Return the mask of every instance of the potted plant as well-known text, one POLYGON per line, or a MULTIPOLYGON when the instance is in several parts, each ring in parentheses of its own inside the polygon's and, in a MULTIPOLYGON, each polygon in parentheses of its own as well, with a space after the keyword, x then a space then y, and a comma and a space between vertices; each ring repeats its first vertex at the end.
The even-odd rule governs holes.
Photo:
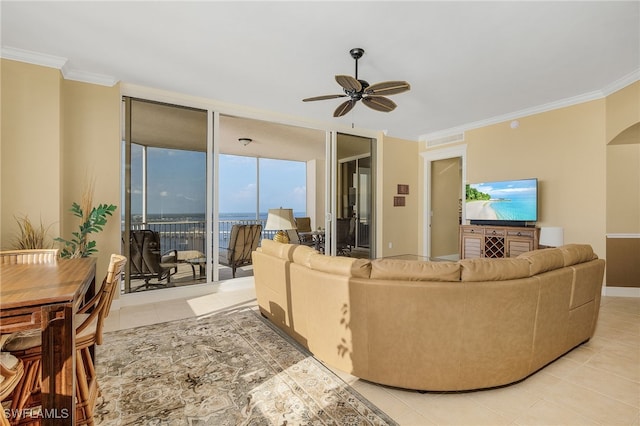
POLYGON ((72 258, 87 257, 98 252, 95 240, 89 240, 90 234, 102 231, 107 222, 108 217, 117 209, 117 206, 110 204, 99 204, 93 207, 93 197, 94 187, 92 182, 85 187, 80 204, 73 202, 70 211, 81 220, 78 231, 71 233, 73 237, 69 240, 59 237, 54 240, 65 244, 60 254, 62 258, 72 258))

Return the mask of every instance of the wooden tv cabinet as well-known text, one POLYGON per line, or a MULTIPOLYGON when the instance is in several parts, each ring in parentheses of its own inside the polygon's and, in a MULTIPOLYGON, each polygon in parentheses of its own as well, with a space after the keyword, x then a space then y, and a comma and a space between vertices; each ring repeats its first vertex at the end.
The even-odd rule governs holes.
POLYGON ((538 248, 539 228, 533 227, 486 226, 476 225, 460 225, 460 259, 479 258, 494 258, 515 257, 522 253, 533 250, 538 248))

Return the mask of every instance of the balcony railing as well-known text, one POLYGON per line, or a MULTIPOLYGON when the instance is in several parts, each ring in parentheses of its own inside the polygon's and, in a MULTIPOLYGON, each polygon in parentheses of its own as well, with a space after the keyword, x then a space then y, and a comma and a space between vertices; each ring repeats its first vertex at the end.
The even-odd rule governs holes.
MULTIPOLYGON (((205 244, 206 242, 206 222, 202 221, 185 221, 173 222, 160 221, 156 222, 139 222, 131 224, 131 230, 149 229, 158 232, 161 239, 161 248, 163 252, 171 250, 185 251, 186 250, 196 250, 206 254, 205 244)), ((272 239, 274 235, 277 231, 268 231, 264 230, 265 220, 219 220, 219 226, 218 239, 220 248, 224 248, 228 247, 228 241, 232 226, 236 224, 262 224, 263 228, 261 239, 263 238, 272 239)))

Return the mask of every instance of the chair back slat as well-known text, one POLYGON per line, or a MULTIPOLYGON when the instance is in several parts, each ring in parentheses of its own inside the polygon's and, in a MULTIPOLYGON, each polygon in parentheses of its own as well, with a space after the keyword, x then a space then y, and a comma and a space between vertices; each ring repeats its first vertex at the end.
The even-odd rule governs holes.
POLYGON ((0 251, 0 263, 5 264, 55 264, 59 257, 59 249, 24 249, 20 250, 14 250, 0 251))

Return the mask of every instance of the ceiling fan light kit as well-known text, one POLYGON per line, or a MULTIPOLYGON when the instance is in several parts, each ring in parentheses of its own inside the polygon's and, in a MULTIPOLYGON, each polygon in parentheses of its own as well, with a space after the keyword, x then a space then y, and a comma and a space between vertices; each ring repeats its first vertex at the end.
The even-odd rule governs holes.
POLYGON ((358 79, 358 60, 364 55, 364 49, 360 48, 355 48, 350 50, 350 54, 355 61, 355 77, 344 75, 335 75, 336 82, 343 88, 344 94, 325 95, 302 99, 305 102, 349 97, 350 99, 340 104, 333 114, 334 117, 340 117, 348 113, 355 105, 358 101, 362 100, 363 104, 376 111, 387 112, 393 111, 397 105, 391 100, 385 97, 389 95, 398 94, 410 90, 410 85, 405 81, 386 81, 370 85, 367 81, 358 79))

